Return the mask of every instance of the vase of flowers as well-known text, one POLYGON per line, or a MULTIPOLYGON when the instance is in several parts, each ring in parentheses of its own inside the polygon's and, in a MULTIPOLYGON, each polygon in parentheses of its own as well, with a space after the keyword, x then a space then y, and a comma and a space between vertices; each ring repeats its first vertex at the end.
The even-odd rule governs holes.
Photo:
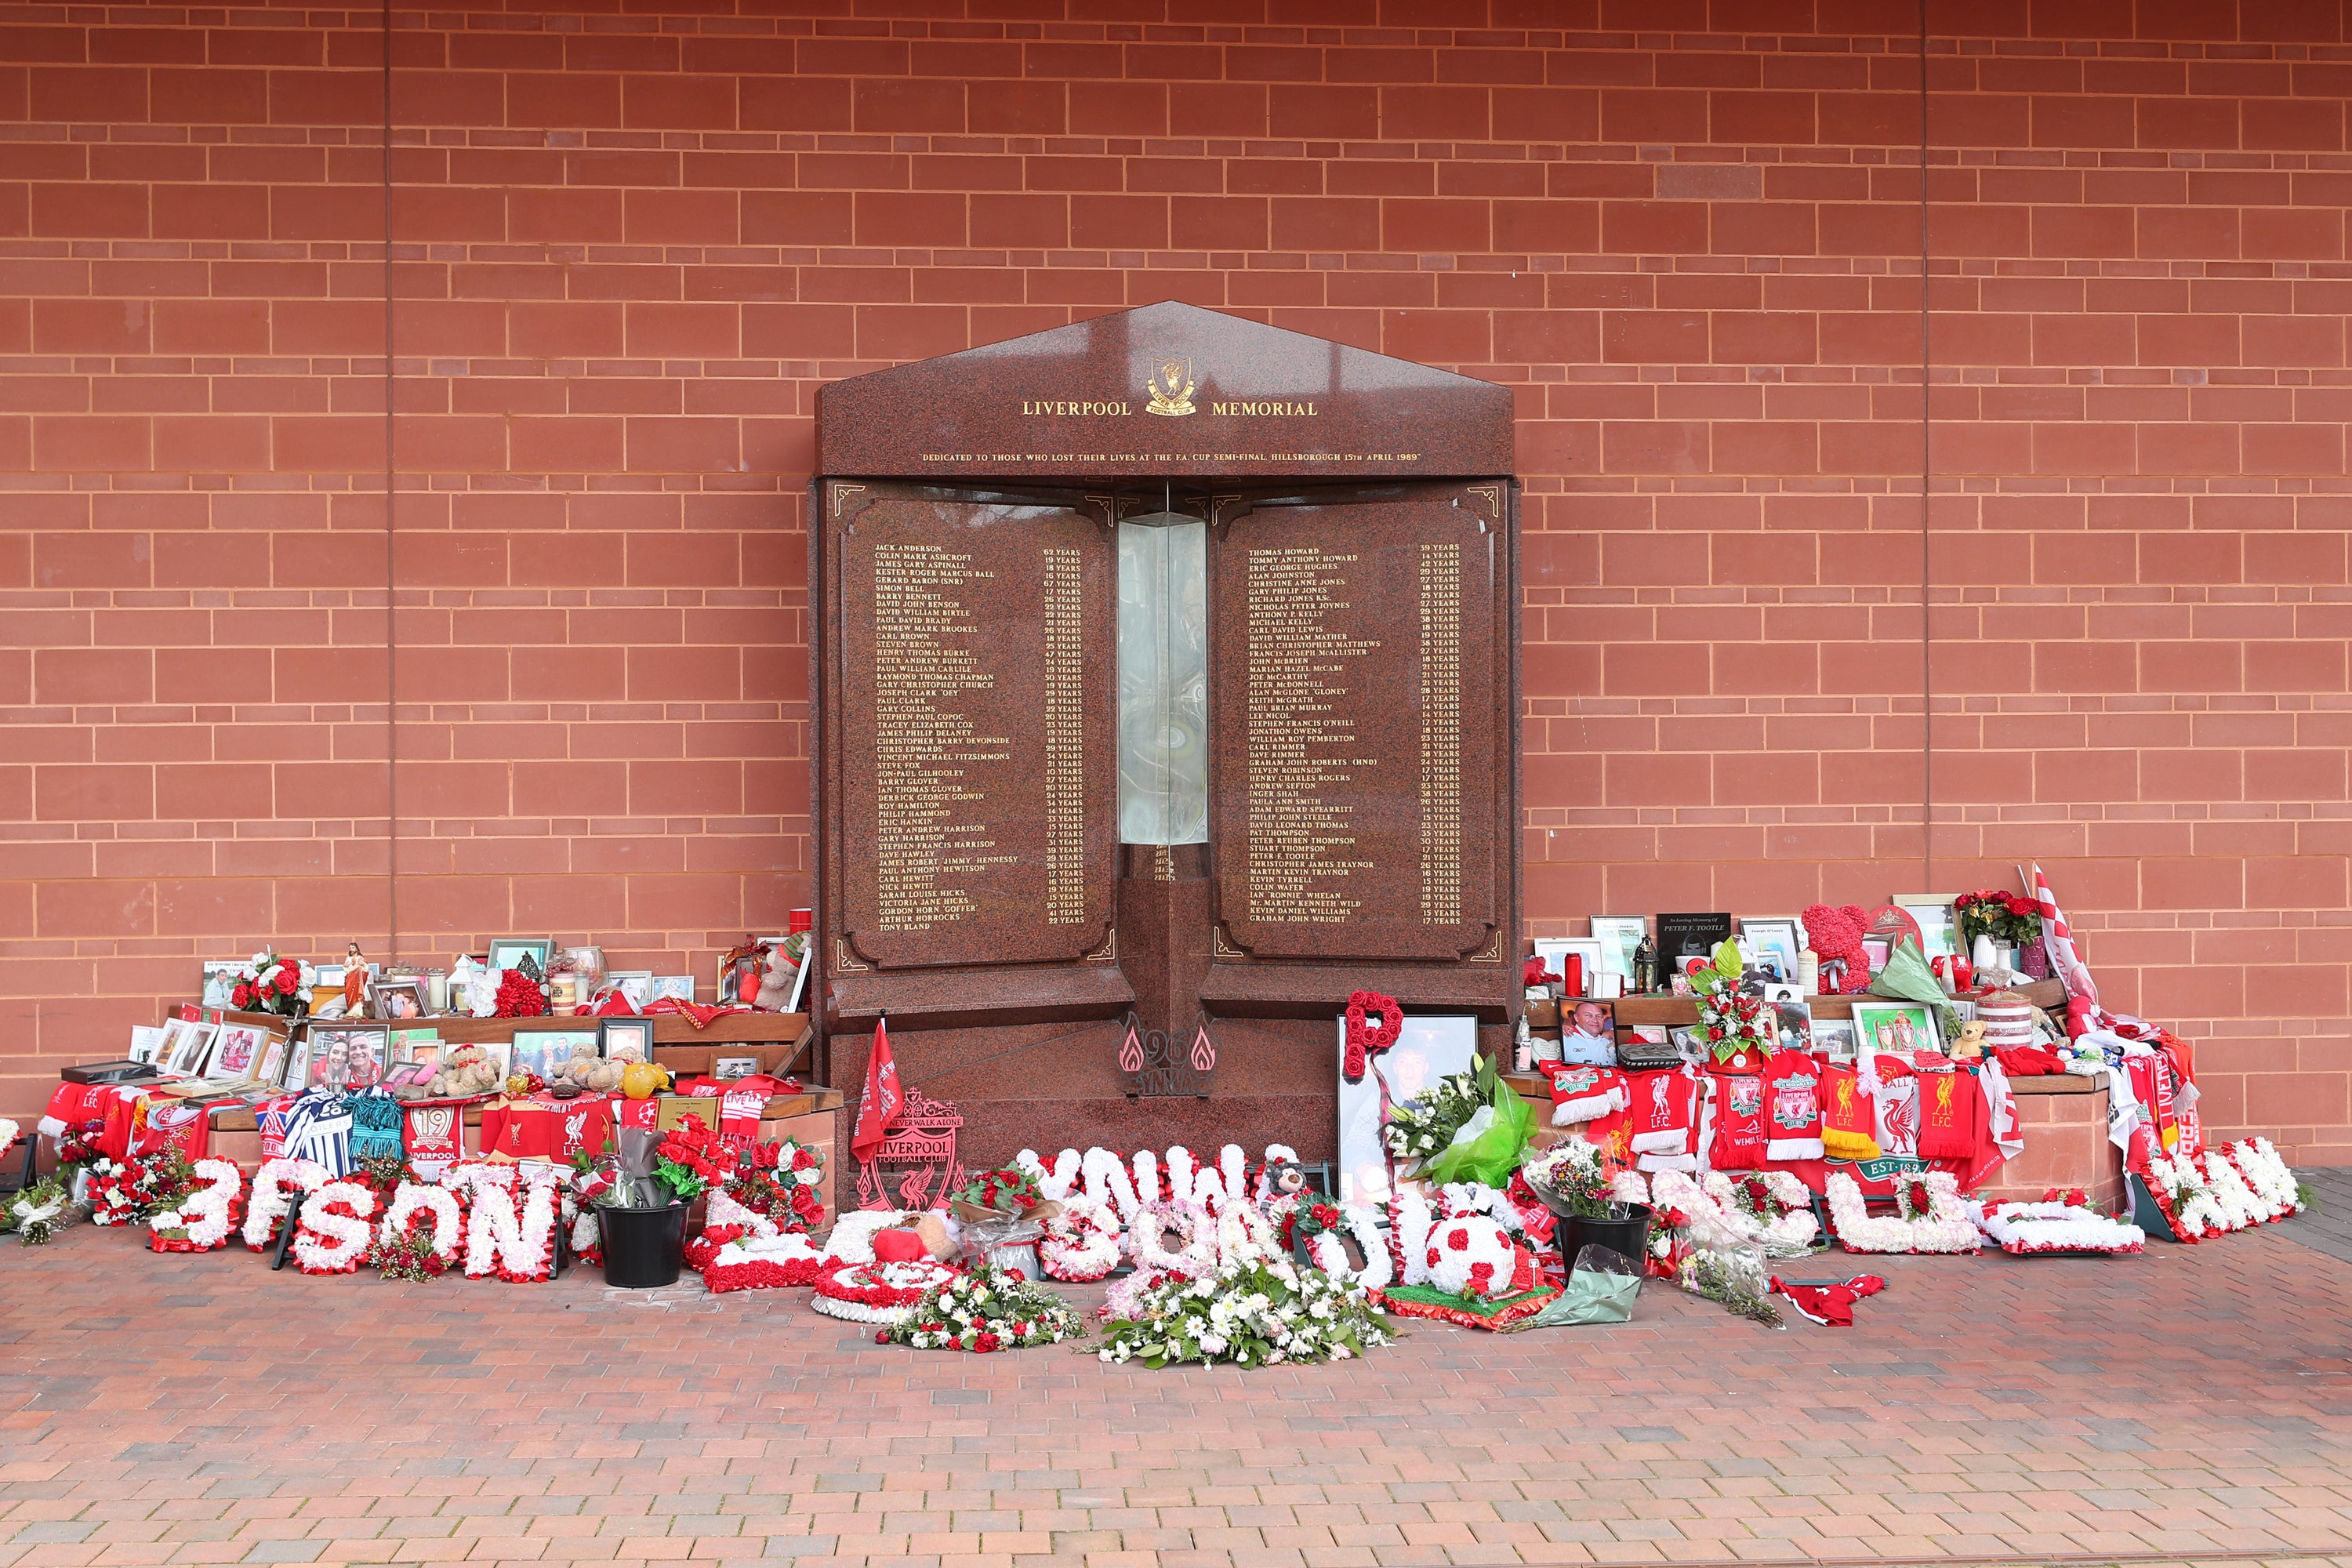
POLYGON ((311 987, 315 983, 315 972, 310 966, 280 957, 272 950, 264 949, 231 975, 229 1005, 236 1010, 290 1017, 304 1016, 309 1011, 311 987))
POLYGON ((1994 943, 2011 949, 2011 968, 2033 979, 2047 978, 2049 972, 2038 905, 2032 900, 1997 889, 1985 889, 1960 895, 1953 902, 1963 946, 1972 951, 1979 937, 1990 937, 1994 943))

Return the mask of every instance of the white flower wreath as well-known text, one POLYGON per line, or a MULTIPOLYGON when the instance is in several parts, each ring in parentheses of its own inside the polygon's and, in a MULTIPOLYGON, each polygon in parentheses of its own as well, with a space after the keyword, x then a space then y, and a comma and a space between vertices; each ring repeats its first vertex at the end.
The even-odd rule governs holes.
POLYGON ((1980 1231, 2005 1252, 2019 1255, 2061 1252, 2137 1253, 2144 1250, 2145 1234, 2138 1226, 2110 1217, 2087 1207, 2054 1201, 1969 1205, 1969 1212, 1980 1231))
POLYGON ((405 1238, 417 1215, 430 1214, 433 1223, 430 1248, 445 1266, 459 1262, 466 1232, 464 1209, 457 1194, 442 1186, 404 1183, 397 1187, 378 1228, 379 1240, 389 1247, 405 1238))
POLYGON ((2229 1145, 2227 1152, 2238 1166, 2255 1195, 2268 1207, 2270 1218, 2279 1218, 2305 1209, 2298 1183, 2271 1141, 2259 1137, 2229 1145))
POLYGON ((247 1247, 256 1252, 267 1250, 278 1233, 279 1224, 291 1211, 293 1193, 311 1193, 329 1179, 324 1165, 310 1160, 280 1157, 263 1162, 253 1179, 242 1236, 247 1247))
POLYGON ((1060 1211, 1043 1224, 1044 1234, 1038 1244, 1040 1267, 1050 1278, 1067 1282, 1084 1282, 1104 1279, 1116 1266, 1121 1254, 1121 1233, 1117 1217, 1109 1206, 1080 1194, 1063 1198, 1060 1211))
POLYGON ((1898 1184, 1898 1200, 1906 1204, 1905 1213, 1886 1216, 1869 1216, 1857 1182, 1848 1172, 1834 1172, 1829 1177, 1826 1194, 1837 1237, 1846 1251, 1858 1253, 1974 1253, 1982 1244, 1958 1193, 1958 1179, 1950 1172, 1928 1172, 1924 1177, 1902 1177, 1898 1184), (1900 1198, 1915 1179, 1924 1185, 1930 1198, 1927 1213, 1911 1213, 1906 1199, 1900 1198))
POLYGON ((375 1232, 372 1221, 379 1204, 373 1189, 355 1181, 336 1180, 322 1183, 304 1199, 296 1223, 298 1226, 291 1250, 299 1268, 305 1274, 336 1274, 355 1272, 375 1232))
POLYGON ((235 1227, 233 1220, 236 1203, 246 1190, 242 1169, 231 1161, 209 1158, 194 1162, 193 1168, 200 1184, 173 1209, 150 1216, 150 1230, 159 1239, 167 1232, 177 1231, 189 1250, 208 1251, 226 1246, 235 1227))

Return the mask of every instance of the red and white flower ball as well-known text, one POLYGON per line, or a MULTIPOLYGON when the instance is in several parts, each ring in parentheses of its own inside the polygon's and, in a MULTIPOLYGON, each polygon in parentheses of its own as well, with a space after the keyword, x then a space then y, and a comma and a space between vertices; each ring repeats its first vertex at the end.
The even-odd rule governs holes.
POLYGON ((1533 1257, 1513 1241, 1498 1223, 1482 1215, 1442 1220, 1429 1231, 1425 1258, 1431 1288, 1467 1299, 1489 1300, 1511 1296, 1534 1288, 1538 1279, 1533 1257))

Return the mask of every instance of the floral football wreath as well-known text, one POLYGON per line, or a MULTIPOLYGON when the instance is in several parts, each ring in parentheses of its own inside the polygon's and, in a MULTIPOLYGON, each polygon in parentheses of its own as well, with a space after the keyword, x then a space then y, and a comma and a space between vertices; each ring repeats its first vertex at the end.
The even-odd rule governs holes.
POLYGON ((941 1349, 979 1353, 1056 1342, 1082 1336, 1087 1331, 1081 1313, 1055 1294, 1013 1273, 984 1267, 945 1280, 917 1300, 905 1317, 877 1331, 876 1342, 896 1342, 919 1349, 941 1349))
POLYGON ((210 1158, 195 1162, 191 1169, 194 1184, 173 1203, 149 1212, 150 1248, 156 1252, 205 1252, 225 1247, 243 1216, 246 1184, 241 1168, 232 1161, 210 1158))
POLYGON ((1951 1173, 1939 1171, 1902 1178, 1895 1184, 1896 1215, 1875 1216, 1868 1215, 1859 1186, 1851 1173, 1840 1171, 1829 1175, 1826 1195, 1835 1235, 1846 1251, 1864 1253, 1972 1253, 1979 1248, 1981 1239, 1958 1194, 1957 1179, 1951 1173))
POLYGON ((1349 996, 1346 1011, 1344 1078, 1350 1085, 1362 1081, 1370 1058, 1389 1049, 1402 1035, 1402 1014, 1397 999, 1377 992, 1356 990, 1349 996))
POLYGON ((1106 1278, 1117 1265, 1121 1255, 1121 1229, 1117 1215, 1108 1205, 1080 1194, 1064 1199, 1058 1212, 1045 1220, 1038 1247, 1040 1266, 1048 1278, 1066 1282, 1089 1282, 1106 1278))
POLYGON ((810 1305, 820 1313, 850 1321, 894 1325, 911 1314, 915 1305, 958 1273, 949 1266, 927 1260, 840 1265, 821 1271, 814 1279, 815 1291, 810 1305))

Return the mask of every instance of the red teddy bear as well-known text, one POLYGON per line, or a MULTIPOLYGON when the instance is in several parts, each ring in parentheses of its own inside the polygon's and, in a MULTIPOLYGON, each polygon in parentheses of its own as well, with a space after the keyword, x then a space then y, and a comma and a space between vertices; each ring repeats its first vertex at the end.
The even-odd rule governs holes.
POLYGON ((1832 995, 1867 991, 1871 975, 1862 943, 1871 918, 1862 907, 1851 904, 1838 909, 1817 903, 1804 909, 1801 917, 1810 945, 1819 962, 1818 994, 1832 995))

